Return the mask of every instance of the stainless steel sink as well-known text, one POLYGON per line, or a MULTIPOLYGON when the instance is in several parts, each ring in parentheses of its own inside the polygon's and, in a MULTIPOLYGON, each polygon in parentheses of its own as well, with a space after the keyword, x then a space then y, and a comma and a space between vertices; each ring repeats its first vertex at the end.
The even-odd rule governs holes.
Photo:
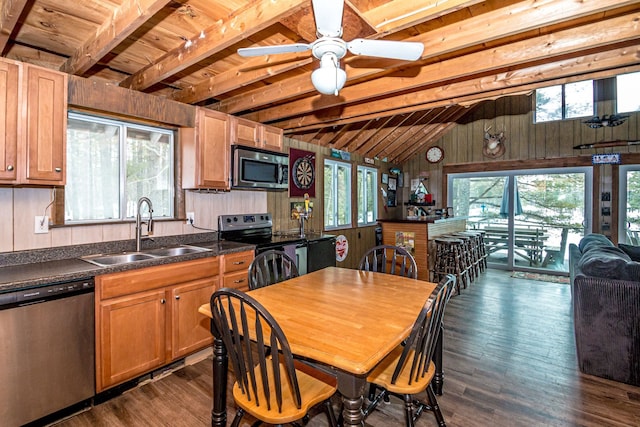
POLYGON ((83 260, 96 265, 105 267, 108 266, 123 264, 147 260, 157 258, 155 255, 137 252, 130 253, 126 253, 103 255, 98 255, 80 258, 83 260))
POLYGON ((181 246, 152 249, 139 252, 135 252, 112 254, 106 254, 94 255, 83 257, 81 259, 92 264, 103 267, 125 264, 154 259, 166 257, 185 255, 198 252, 211 251, 211 249, 193 246, 183 245, 181 246))
POLYGON ((182 245, 184 246, 173 247, 154 249, 144 251, 145 254, 151 254, 155 256, 163 257, 184 255, 199 252, 210 251, 210 249, 192 246, 182 245))

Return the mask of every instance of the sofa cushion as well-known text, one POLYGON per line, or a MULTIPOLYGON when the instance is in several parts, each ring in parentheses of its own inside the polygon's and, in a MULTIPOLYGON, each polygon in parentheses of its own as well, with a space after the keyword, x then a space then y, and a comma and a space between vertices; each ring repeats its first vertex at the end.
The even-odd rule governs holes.
POLYGON ((579 247, 580 251, 584 254, 593 248, 606 247, 615 247, 613 243, 605 236, 601 234, 593 233, 587 235, 580 240, 579 247))
POLYGON ((622 250, 613 246, 602 246, 598 248, 592 247, 583 254, 577 265, 585 275, 606 278, 628 280, 627 264, 632 262, 630 257, 622 250))
POLYGON ((621 249, 634 261, 640 261, 640 246, 630 245, 620 243, 618 246, 621 249))

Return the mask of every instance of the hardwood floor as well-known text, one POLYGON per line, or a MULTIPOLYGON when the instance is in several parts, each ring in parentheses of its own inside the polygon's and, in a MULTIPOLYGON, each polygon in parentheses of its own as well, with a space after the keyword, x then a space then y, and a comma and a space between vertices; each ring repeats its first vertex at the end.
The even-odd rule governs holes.
MULTIPOLYGON (((450 301, 445 316, 445 381, 444 394, 438 398, 447 425, 452 427, 577 426, 640 426, 640 388, 581 374, 577 367, 571 315, 570 285, 511 278, 508 272, 490 270, 461 294, 450 301)), ((110 426, 210 426, 212 370, 208 359, 182 369, 162 379, 137 388, 60 423, 59 427, 110 426)), ((366 424, 375 427, 404 425, 401 401, 392 398, 390 404, 380 406, 368 418, 366 424)), ((327 425, 325 415, 317 412, 307 425, 314 427, 327 425)), ((437 426, 432 414, 424 413, 416 426, 437 426)), ((233 398, 229 395, 229 423, 233 416, 233 398)), ((250 425, 251 419, 246 416, 242 426, 250 425)))

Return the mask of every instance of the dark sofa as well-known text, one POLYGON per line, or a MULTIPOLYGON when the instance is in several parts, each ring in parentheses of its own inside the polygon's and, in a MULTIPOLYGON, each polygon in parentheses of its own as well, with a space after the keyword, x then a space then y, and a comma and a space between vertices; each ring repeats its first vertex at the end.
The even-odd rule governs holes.
POLYGON ((640 262, 635 261, 623 250, 614 246, 604 235, 592 234, 583 238, 578 245, 570 244, 570 272, 572 291, 575 335, 579 368, 584 373, 630 384, 640 386, 640 262))

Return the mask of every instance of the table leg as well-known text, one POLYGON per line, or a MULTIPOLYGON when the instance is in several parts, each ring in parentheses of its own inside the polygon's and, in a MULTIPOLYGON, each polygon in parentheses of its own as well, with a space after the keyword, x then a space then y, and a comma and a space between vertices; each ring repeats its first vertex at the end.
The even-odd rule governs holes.
POLYGON ((366 378, 352 375, 338 370, 337 374, 338 386, 338 390, 342 396, 343 404, 343 410, 342 414, 343 426, 364 426, 363 413, 362 409, 363 403, 363 395, 366 385, 366 378))
POLYGON ((443 391, 444 376, 443 371, 443 327, 441 324, 440 330, 438 334, 436 345, 432 359, 435 365, 435 374, 433 379, 432 384, 435 394, 442 395, 443 391))
POLYGON ((228 357, 226 349, 222 340, 214 337, 213 354, 213 406, 211 414, 211 423, 212 427, 226 427, 227 420, 226 407, 227 378, 228 372, 228 357))

